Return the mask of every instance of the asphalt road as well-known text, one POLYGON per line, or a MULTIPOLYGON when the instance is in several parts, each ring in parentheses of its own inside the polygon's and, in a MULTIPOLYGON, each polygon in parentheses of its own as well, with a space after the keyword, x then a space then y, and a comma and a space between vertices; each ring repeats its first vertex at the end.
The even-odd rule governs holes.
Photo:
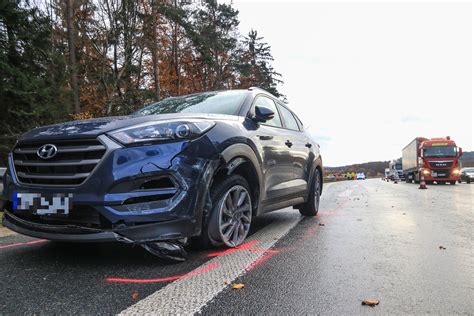
POLYGON ((177 264, 164 263, 139 248, 121 244, 79 245, 75 244, 63 245, 17 235, 0 237, 0 314, 46 313, 111 314, 123 312, 127 314, 168 312, 218 314, 380 314, 392 313, 405 314, 474 314, 474 253, 473 244, 474 210, 474 184, 430 186, 428 190, 418 190, 415 184, 393 184, 376 179, 363 181, 351 181, 328 184, 324 191, 320 212, 316 218, 301 218, 296 210, 286 209, 255 219, 253 232, 244 248, 229 252, 190 251, 188 262, 177 264), (374 307, 362 306, 361 301, 366 298, 380 299, 380 304, 374 307), (245 284, 243 289, 232 289, 230 283, 245 284))

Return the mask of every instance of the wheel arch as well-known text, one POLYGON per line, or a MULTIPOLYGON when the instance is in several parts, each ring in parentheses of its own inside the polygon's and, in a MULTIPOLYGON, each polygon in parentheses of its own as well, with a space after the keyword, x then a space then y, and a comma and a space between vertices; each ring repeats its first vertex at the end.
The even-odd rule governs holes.
POLYGON ((312 167, 312 171, 310 175, 311 178, 310 178, 308 183, 312 183, 310 182, 314 180, 313 179, 315 172, 319 172, 320 178, 320 195, 322 195, 323 189, 323 167, 322 160, 321 156, 318 156, 313 162, 312 167))
POLYGON ((237 144, 233 144, 222 151, 221 156, 223 160, 223 163, 219 169, 215 173, 214 178, 217 179, 234 174, 238 174, 246 179, 251 189, 250 195, 251 194, 253 205, 253 216, 258 215, 261 202, 264 197, 265 189, 263 175, 261 167, 261 159, 259 159, 252 148, 246 144, 241 143, 237 144))

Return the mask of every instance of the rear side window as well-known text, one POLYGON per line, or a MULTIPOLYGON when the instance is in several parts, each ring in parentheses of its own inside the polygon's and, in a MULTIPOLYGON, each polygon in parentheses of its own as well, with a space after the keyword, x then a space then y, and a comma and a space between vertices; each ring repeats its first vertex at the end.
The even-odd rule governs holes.
POLYGON ((261 124, 265 125, 278 127, 282 127, 281 119, 275 103, 274 101, 269 98, 262 96, 258 96, 254 102, 254 106, 259 106, 266 107, 272 110, 275 114, 273 119, 265 122, 261 124))
POLYGON ((303 124, 299 118, 298 116, 297 116, 293 113, 294 116, 297 121, 297 122, 299 126, 300 131, 304 130, 303 129, 303 124))
POLYGON ((286 128, 292 130, 299 131, 299 127, 297 122, 295 118, 291 112, 287 109, 284 107, 279 105, 279 108, 286 128))

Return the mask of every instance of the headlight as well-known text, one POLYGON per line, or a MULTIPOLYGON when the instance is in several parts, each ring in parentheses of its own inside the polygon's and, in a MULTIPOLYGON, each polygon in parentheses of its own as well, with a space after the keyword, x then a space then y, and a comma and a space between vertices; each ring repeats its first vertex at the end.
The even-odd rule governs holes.
POLYGON ((141 124, 111 132, 112 133, 107 134, 123 144, 133 144, 147 142, 183 140, 187 140, 196 138, 202 135, 214 126, 216 122, 203 120, 167 120, 163 121, 141 124))
POLYGON ((430 175, 430 170, 428 169, 423 169, 422 173, 425 175, 430 175))
POLYGON ((458 175, 460 172, 460 170, 458 169, 454 169, 452 172, 453 175, 458 175))

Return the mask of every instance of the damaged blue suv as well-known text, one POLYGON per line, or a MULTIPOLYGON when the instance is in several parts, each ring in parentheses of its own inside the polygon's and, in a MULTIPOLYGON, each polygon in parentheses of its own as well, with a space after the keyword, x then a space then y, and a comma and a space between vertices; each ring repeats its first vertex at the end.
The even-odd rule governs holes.
POLYGON ((17 142, 9 156, 7 171, 3 179, 2 206, 5 212, 3 225, 24 235, 64 242, 88 242, 119 241, 139 245, 158 256, 181 260, 185 252, 183 246, 191 237, 197 245, 205 247, 220 245, 235 247, 241 244, 247 235, 254 217, 273 210, 293 206, 306 216, 317 215, 322 188, 322 163, 319 147, 304 130, 301 121, 286 105, 266 91, 258 88, 201 93, 165 99, 147 106, 130 116, 102 118, 72 122, 37 128, 25 133, 17 142))

